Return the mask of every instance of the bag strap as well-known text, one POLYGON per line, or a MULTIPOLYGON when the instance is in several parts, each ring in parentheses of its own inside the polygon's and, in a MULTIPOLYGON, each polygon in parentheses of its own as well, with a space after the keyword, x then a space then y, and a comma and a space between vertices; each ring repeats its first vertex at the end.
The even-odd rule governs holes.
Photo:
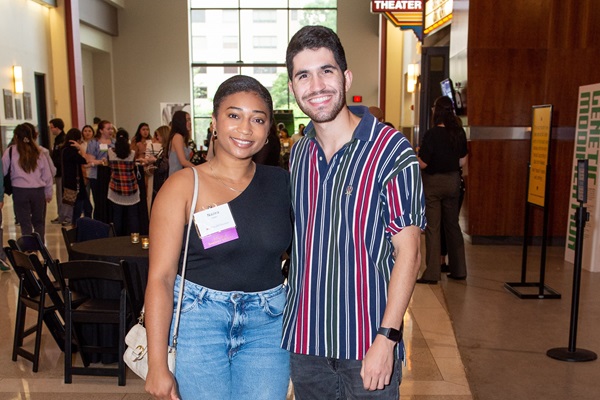
POLYGON ((198 176, 195 168, 191 167, 194 174, 194 189, 192 203, 189 214, 187 232, 182 265, 180 288, 179 292, 174 324, 172 347, 176 347, 177 343, 178 331, 181 311, 181 307, 183 295, 185 278, 185 274, 187 266, 187 259, 191 227, 193 223, 193 214, 194 214, 197 202, 198 184, 198 176))

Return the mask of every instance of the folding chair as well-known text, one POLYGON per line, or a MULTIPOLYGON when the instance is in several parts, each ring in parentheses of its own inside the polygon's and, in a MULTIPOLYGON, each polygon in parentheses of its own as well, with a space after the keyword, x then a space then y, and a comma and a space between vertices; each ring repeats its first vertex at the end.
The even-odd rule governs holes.
MULTIPOLYGON (((57 319, 56 313, 58 308, 47 294, 45 286, 40 284, 37 278, 37 274, 42 275, 49 281, 44 268, 40 262, 39 258, 34 254, 29 255, 9 247, 5 247, 5 252, 9 260, 19 277, 19 285, 14 338, 13 345, 12 360, 17 362, 17 355, 33 362, 33 372, 37 372, 39 367, 39 359, 41 343, 43 324, 46 317, 51 316, 57 319), (37 319, 35 324, 28 328, 25 328, 26 312, 28 308, 37 311, 37 319), (33 353, 23 347, 24 339, 35 333, 33 353)), ((52 284, 49 285, 54 288, 52 284)))
POLYGON ((125 272, 127 267, 125 260, 118 264, 102 261, 79 260, 60 263, 58 266, 59 272, 66 282, 65 298, 65 321, 66 337, 74 337, 79 348, 84 367, 74 367, 73 362, 71 341, 65 340, 65 383, 72 383, 72 375, 118 376, 118 386, 124 386, 126 381, 126 367, 122 358, 125 348, 124 340, 128 324, 128 320, 133 322, 136 317, 133 312, 128 292, 132 290, 128 276, 125 272), (117 282, 120 287, 120 294, 118 299, 111 298, 111 296, 101 290, 96 291, 94 298, 90 298, 78 305, 73 303, 72 287, 78 282, 78 281, 112 281, 117 282), (118 342, 116 346, 87 343, 82 335, 81 324, 88 323, 112 324, 118 326, 118 342), (118 368, 101 367, 90 367, 86 354, 117 354, 118 368))

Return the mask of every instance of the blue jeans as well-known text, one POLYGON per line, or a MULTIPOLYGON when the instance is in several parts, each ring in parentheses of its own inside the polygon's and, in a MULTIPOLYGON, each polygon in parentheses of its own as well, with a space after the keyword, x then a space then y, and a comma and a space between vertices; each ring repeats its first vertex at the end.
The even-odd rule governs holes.
MULTIPOLYGON (((289 352, 280 348, 282 329, 282 315, 286 298, 286 287, 282 285, 265 291, 255 293, 215 291, 185 280, 177 347, 176 377, 179 387, 181 399, 186 400, 217 399, 222 400, 233 399, 272 400, 285 399, 289 383, 289 352)), ((177 276, 175 284, 174 307, 175 312, 181 277, 177 276)))
POLYGON ((399 400, 399 387, 402 377, 401 360, 395 360, 390 384, 382 390, 369 391, 364 389, 360 372, 362 365, 362 360, 349 360, 297 354, 291 353, 291 376, 294 387, 295 400, 331 400, 354 399, 376 399, 399 400))

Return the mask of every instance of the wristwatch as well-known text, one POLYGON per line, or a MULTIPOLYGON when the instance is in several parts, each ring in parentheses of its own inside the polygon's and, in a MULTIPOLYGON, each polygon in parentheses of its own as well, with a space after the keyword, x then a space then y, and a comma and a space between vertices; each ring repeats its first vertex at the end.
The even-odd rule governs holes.
POLYGON ((399 342, 402 338, 402 331, 397 330, 393 328, 390 328, 380 327, 376 333, 384 336, 390 340, 395 342, 399 342))

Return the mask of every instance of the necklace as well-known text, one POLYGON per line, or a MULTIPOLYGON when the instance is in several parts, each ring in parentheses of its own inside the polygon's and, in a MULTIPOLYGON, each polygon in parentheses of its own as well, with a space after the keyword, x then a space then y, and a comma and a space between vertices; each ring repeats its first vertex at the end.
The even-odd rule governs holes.
MULTIPOLYGON (((243 190, 239 190, 232 187, 228 185, 218 177, 216 175, 212 167, 212 159, 208 162, 211 173, 214 179, 215 179, 224 186, 230 190, 240 194, 244 191, 243 190)), ((253 167, 252 177, 254 174, 256 169, 256 165, 253 161, 253 167)))

